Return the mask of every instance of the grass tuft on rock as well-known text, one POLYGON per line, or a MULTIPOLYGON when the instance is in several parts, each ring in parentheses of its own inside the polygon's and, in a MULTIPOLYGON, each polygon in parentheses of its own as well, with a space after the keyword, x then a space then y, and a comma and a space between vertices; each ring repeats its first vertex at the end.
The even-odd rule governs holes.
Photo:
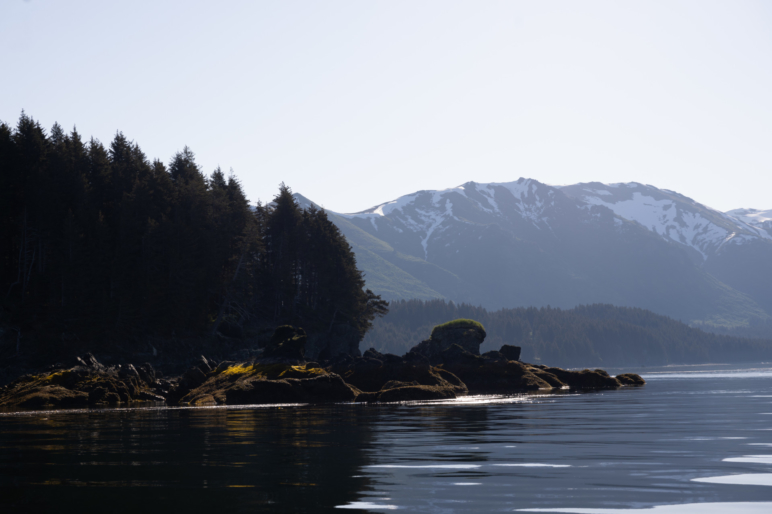
POLYGON ((457 319, 452 321, 451 321, 435 326, 432 331, 432 337, 436 332, 444 330, 454 328, 469 329, 477 329, 485 331, 484 326, 480 323, 474 320, 468 319, 457 319))

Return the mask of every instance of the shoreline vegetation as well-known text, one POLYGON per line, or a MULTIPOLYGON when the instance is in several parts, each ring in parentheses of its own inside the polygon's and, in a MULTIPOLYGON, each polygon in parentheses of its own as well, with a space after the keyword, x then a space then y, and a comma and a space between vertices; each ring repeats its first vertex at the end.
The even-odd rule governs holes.
POLYGON ((23 112, 15 128, 0 122, 0 292, 0 381, 53 362, 66 362, 89 351, 127 364, 140 355, 161 359, 168 367, 184 366, 193 354, 222 356, 244 347, 263 348, 279 325, 303 326, 307 334, 306 355, 323 360, 341 354, 358 355, 360 342, 375 317, 386 314, 388 303, 366 288, 363 274, 357 267, 352 248, 322 208, 301 209, 284 183, 271 203, 251 207, 236 176, 217 169, 206 176, 187 147, 173 156, 169 164, 149 160, 137 145, 118 132, 108 148, 94 138, 86 143, 75 129, 69 135, 57 124, 48 132, 23 112))
POLYGON ((460 319, 435 327, 429 339, 421 342, 404 355, 383 354, 371 348, 356 358, 343 353, 321 362, 306 360, 305 353, 308 337, 303 329, 290 326, 279 326, 259 357, 245 361, 224 361, 216 364, 203 356, 181 375, 167 378, 149 364, 104 366, 91 353, 75 358, 71 366, 54 365, 45 371, 26 375, 0 388, 0 409, 8 411, 48 408, 74 408, 140 404, 197 406, 343 402, 397 402, 451 399, 468 394, 511 394, 531 391, 616 389, 620 387, 645 385, 645 381, 637 374, 621 374, 613 377, 601 369, 575 371, 520 362, 520 347, 505 345, 498 351, 479 353, 479 347, 485 338, 485 330, 479 322, 460 319))
POLYGON ((503 393, 559 388, 594 389, 643 383, 636 375, 611 377, 602 370, 567 371, 560 369, 591 365, 634 366, 721 358, 728 354, 747 361, 772 354, 772 342, 709 335, 648 311, 610 306, 584 306, 564 311, 548 308, 511 309, 494 312, 462 304, 414 300, 389 303, 367 287, 349 242, 321 208, 302 208, 284 183, 271 203, 251 207, 236 176, 217 169, 205 175, 186 146, 167 163, 150 159, 119 131, 108 147, 93 138, 86 143, 76 129, 68 134, 57 124, 48 132, 23 112, 15 128, 0 122, 0 292, 0 404, 16 407, 94 405, 143 401, 196 405, 288 401, 392 401, 451 397, 476 392, 503 393))

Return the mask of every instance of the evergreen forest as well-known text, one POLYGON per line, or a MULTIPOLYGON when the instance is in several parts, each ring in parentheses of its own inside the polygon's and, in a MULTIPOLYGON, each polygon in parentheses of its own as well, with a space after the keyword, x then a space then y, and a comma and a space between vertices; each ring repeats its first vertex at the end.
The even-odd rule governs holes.
POLYGON ((772 362, 772 340, 748 339, 705 332, 680 322, 644 309, 621 307, 603 304, 586 305, 566 310, 551 307, 506 309, 491 311, 467 304, 457 304, 443 300, 400 300, 391 302, 388 315, 376 321, 362 342, 362 349, 373 347, 383 353, 403 354, 423 339, 427 339, 435 325, 457 318, 467 318, 482 322, 488 336, 480 348, 481 352, 497 350, 504 344, 522 346, 522 360, 532 363, 566 367, 597 366, 651 366, 694 363, 745 363, 772 362))
POLYGON ((107 147, 95 139, 86 140, 75 130, 67 134, 57 123, 49 132, 23 112, 15 127, 0 123, 0 340, 0 357, 44 352, 58 354, 112 347, 145 351, 153 340, 171 343, 192 338, 205 339, 212 344, 236 338, 257 338, 284 323, 303 327, 310 334, 317 334, 317 353, 328 350, 333 334, 345 334, 356 345, 370 327, 375 316, 387 313, 387 303, 367 289, 348 242, 321 208, 301 209, 283 183, 272 203, 251 208, 237 178, 218 169, 205 175, 187 146, 167 163, 147 158, 138 145, 119 132, 107 147))

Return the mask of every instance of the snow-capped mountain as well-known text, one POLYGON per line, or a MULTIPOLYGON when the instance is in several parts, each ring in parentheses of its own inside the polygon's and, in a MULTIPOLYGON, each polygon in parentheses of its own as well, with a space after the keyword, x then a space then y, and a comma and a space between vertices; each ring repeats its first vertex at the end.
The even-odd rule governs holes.
POLYGON ((727 212, 727 215, 759 230, 765 232, 768 236, 772 237, 772 209, 767 210, 749 209, 735 209, 727 212))
POLYGON ((415 255, 429 261, 430 246, 435 248, 437 241, 443 241, 444 247, 437 247, 437 252, 450 245, 443 236, 454 225, 462 224, 477 225, 497 221, 511 221, 518 217, 538 230, 550 230, 551 210, 554 206, 556 189, 533 180, 521 179, 517 182, 480 184, 472 182, 451 189, 432 191, 420 191, 357 213, 339 215, 353 221, 367 220, 375 231, 396 232, 404 239, 413 239, 420 242, 421 251, 411 251, 415 255))
POLYGON ((772 235, 760 226, 756 226, 740 216, 733 216, 731 211, 725 214, 700 204, 689 198, 675 192, 637 183, 604 184, 593 182, 561 187, 565 193, 590 205, 600 205, 608 208, 621 217, 638 223, 665 238, 694 250, 705 259, 719 251, 726 244, 742 244, 754 239, 761 238, 772 240, 772 235))
POLYGON ((641 307, 698 324, 739 326, 755 318, 766 319, 772 311, 772 274, 767 268, 772 259, 772 232, 768 231, 769 211, 744 210, 721 213, 680 194, 637 183, 608 185, 593 183, 556 187, 525 178, 505 183, 467 183, 454 188, 432 191, 419 191, 354 214, 327 212, 351 243, 369 286, 389 299, 442 297, 492 308, 549 305, 568 308, 583 303, 605 303, 641 307))

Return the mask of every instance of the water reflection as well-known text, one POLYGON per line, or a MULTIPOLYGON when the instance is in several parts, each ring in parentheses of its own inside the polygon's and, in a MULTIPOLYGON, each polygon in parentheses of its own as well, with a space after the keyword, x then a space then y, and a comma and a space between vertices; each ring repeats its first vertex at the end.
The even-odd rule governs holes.
POLYGON ((0 416, 0 506, 5 511, 60 511, 62 504, 88 512, 172 511, 281 512, 322 512, 338 508, 376 512, 398 509, 408 512, 479 512, 525 510, 551 512, 709 512, 709 508, 754 512, 769 504, 772 488, 760 485, 772 476, 772 457, 766 454, 772 439, 770 408, 772 381, 755 371, 744 377, 737 373, 706 377, 662 376, 643 388, 582 394, 525 395, 514 397, 468 397, 460 400, 416 404, 304 406, 231 409, 164 409, 93 411, 0 416))
POLYGON ((0 493, 3 509, 22 511, 59 511, 63 505, 76 506, 85 512, 118 512, 171 510, 250 512, 270 506, 295 512, 314 512, 352 501, 356 492, 369 489, 369 479, 355 472, 369 464, 363 450, 372 444, 366 410, 333 406, 322 408, 303 407, 243 410, 209 409, 121 410, 67 414, 57 413, 42 417, 30 416, 3 417, 0 429, 0 493))

